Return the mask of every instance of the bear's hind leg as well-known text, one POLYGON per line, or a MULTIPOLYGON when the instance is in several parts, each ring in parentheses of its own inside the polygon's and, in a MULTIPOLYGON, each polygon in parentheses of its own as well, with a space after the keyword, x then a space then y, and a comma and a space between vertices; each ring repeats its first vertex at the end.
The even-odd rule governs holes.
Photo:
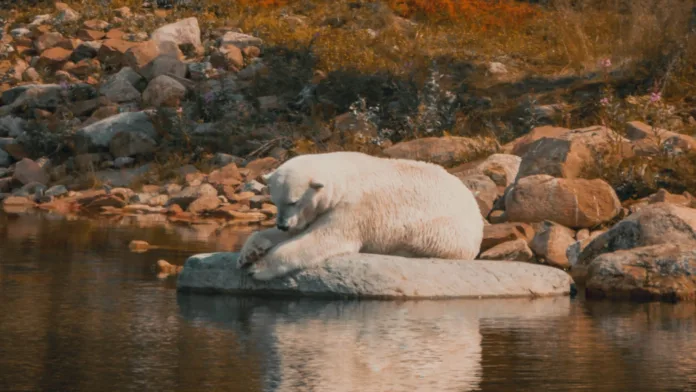
POLYGON ((468 231, 457 222, 451 221, 455 218, 441 217, 428 222, 428 225, 413 231, 408 244, 404 244, 404 252, 412 253, 412 257, 468 260, 473 260, 479 252, 483 233, 483 229, 479 232, 468 231))

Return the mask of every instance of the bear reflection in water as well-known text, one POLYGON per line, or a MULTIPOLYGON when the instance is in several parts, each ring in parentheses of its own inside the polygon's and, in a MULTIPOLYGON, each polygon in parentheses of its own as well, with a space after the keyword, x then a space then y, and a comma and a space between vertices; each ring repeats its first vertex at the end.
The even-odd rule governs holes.
POLYGON ((535 299, 424 301, 326 301, 313 299, 283 300, 178 294, 180 312, 188 319, 201 319, 235 331, 240 341, 254 342, 249 350, 254 352, 253 356, 261 356, 264 370, 264 391, 326 391, 337 392, 360 391, 472 391, 478 388, 482 378, 482 350, 479 323, 482 318, 495 318, 497 322, 518 322, 523 318, 568 316, 571 301, 567 297, 535 299))

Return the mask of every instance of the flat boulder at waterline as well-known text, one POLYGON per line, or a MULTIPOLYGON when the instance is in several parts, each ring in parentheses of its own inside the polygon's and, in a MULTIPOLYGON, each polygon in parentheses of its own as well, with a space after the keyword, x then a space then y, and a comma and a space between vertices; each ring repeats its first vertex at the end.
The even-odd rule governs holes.
POLYGON ((236 268, 238 253, 219 252, 191 256, 186 262, 178 278, 178 290, 185 291, 240 294, 266 294, 332 297, 413 299, 424 298, 469 298, 524 297, 568 295, 573 282, 569 275, 561 270, 547 266, 521 262, 509 261, 476 260, 472 261, 409 258, 369 254, 357 254, 335 257, 320 265, 279 279, 266 282, 255 281, 236 268))

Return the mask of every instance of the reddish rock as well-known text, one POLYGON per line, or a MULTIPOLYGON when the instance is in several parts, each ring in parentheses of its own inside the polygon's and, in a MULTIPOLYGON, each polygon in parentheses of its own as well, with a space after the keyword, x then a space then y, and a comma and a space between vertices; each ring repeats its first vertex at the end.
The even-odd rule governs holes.
POLYGON ((82 29, 77 32, 77 37, 82 40, 85 41, 94 41, 102 39, 106 36, 106 33, 102 31, 93 30, 89 29, 82 29))
POLYGON ((279 161, 272 157, 267 157, 254 160, 248 163, 245 168, 248 172, 247 179, 258 179, 262 175, 272 171, 280 165, 279 161))
POLYGON ((495 246, 482 253, 478 258, 484 260, 496 260, 519 261, 525 262, 533 259, 534 255, 531 250, 526 239, 519 239, 502 243, 495 246))
POLYGON ((555 178, 548 175, 535 175, 520 179, 508 193, 505 198, 506 214, 509 220, 529 223, 549 220, 570 228, 589 228, 609 221, 618 215, 622 209, 621 205, 612 187, 603 180, 569 179, 555 178))
POLYGON ((190 203, 187 209, 188 212, 196 214, 200 214, 204 212, 216 209, 221 203, 220 199, 214 195, 206 195, 197 199, 190 203))
POLYGON ((48 173, 36 162, 28 158, 25 158, 16 163, 13 178, 23 184, 29 184, 27 183, 35 182, 46 185, 49 181, 48 173))
POLYGON ((383 154, 392 158, 400 158, 426 161, 445 166, 451 166, 467 160, 471 157, 486 151, 493 151, 497 146, 497 141, 492 139, 460 137, 426 137, 404 142, 398 143, 393 146, 383 150, 383 154))
POLYGON ((45 68, 49 68, 53 70, 60 69, 69 59, 72 53, 72 51, 59 47, 55 47, 50 49, 45 50, 40 56, 38 61, 36 67, 40 69, 45 68))
POLYGON ((531 241, 534 236, 534 230, 530 225, 523 223, 503 223, 499 224, 493 224, 484 226, 484 234, 481 246, 481 252, 503 243, 521 239, 525 240, 527 242, 531 241))
POLYGON ((126 52, 137 44, 133 42, 127 41, 120 39, 107 39, 102 44, 98 52, 97 57, 102 63, 114 66, 123 65, 127 65, 125 58, 126 52))
POLYGON ((234 163, 230 163, 222 168, 212 171, 208 176, 208 183, 215 185, 226 185, 235 186, 240 185, 243 179, 241 174, 236 164, 234 163))

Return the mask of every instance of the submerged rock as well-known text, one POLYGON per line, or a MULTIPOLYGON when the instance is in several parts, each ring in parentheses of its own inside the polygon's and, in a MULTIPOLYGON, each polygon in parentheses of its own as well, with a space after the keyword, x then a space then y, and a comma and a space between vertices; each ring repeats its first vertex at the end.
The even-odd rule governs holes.
POLYGON ((369 254, 359 254, 336 257, 316 267, 303 270, 289 276, 266 282, 255 281, 236 268, 238 253, 220 252, 194 255, 187 260, 178 278, 178 290, 185 291, 250 294, 255 293, 273 293, 283 295, 377 298, 472 298, 495 297, 520 297, 568 295, 573 282, 568 274, 552 267, 512 261, 459 261, 432 259, 419 259, 369 254))

